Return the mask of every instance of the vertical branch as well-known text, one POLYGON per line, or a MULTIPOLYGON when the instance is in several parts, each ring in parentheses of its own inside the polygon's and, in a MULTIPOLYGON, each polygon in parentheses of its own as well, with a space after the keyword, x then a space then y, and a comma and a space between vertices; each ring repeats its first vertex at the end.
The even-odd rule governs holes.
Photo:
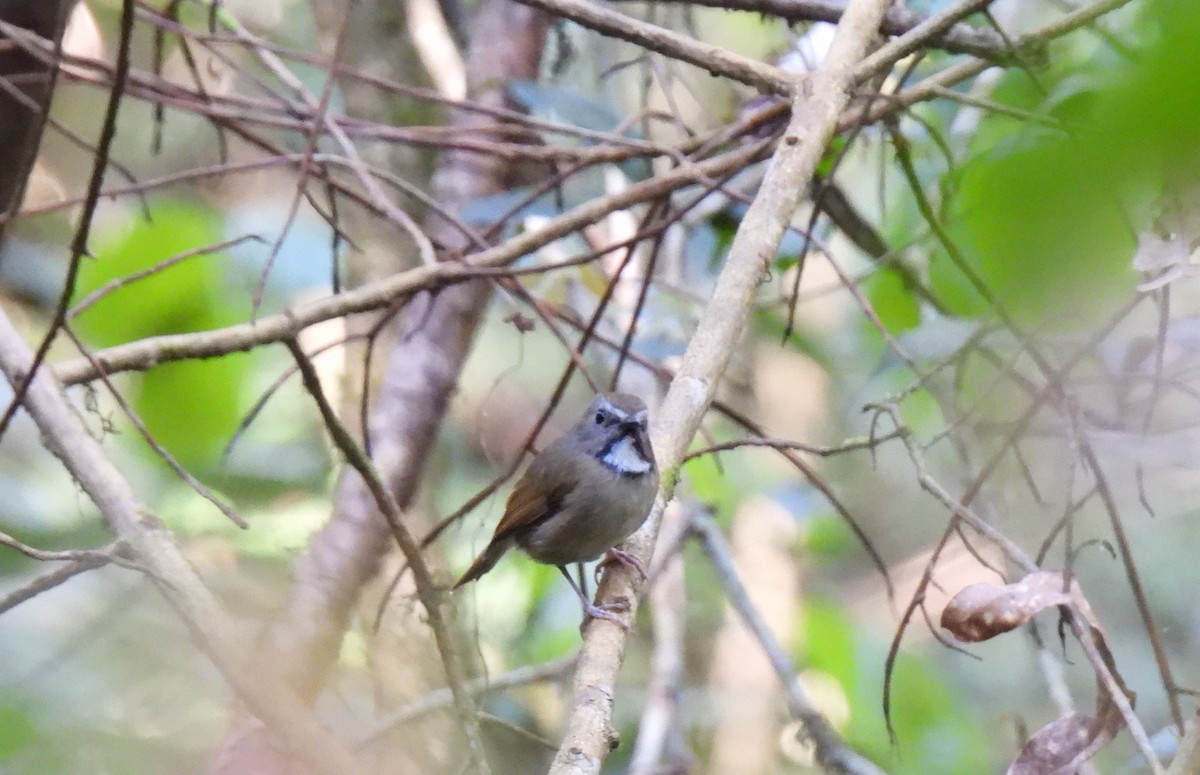
POLYGON ((88 240, 104 177, 108 167, 109 150, 116 135, 116 122, 130 68, 130 54, 134 17, 134 0, 123 0, 120 24, 120 37, 112 85, 98 142, 92 171, 79 223, 70 246, 70 256, 66 278, 51 325, 35 353, 32 365, 25 377, 14 389, 14 395, 0 420, 0 437, 2 437, 22 401, 30 383, 40 367, 60 328, 65 322, 83 256, 88 253, 88 240))
POLYGON ((825 717, 813 706, 795 678, 795 670, 783 647, 776 639, 769 625, 752 600, 735 567, 732 549, 712 516, 697 513, 692 516, 691 523, 712 563, 732 605, 762 649, 783 686, 790 711, 800 722, 814 749, 816 761, 825 771, 861 775, 882 775, 882 771, 869 760, 847 747, 825 717))
MULTIPOLYGON (((401 333, 391 354, 367 425, 372 443, 372 463, 400 508, 410 503, 418 487, 427 459, 490 294, 486 281, 471 281, 414 300, 397 320, 401 333)), ((267 634, 268 652, 286 679, 307 701, 316 697, 332 667, 359 594, 393 544, 392 534, 364 477, 348 466, 339 478, 331 521, 313 537, 305 554, 294 565, 295 580, 285 607, 267 634)), ((509 80, 535 78, 548 23, 545 15, 507 0, 484 0, 478 11, 468 70, 476 101, 495 108, 505 104, 500 86, 509 80)), ((452 213, 472 201, 503 189, 512 161, 448 151, 433 178, 434 199, 452 213)), ((467 249, 466 236, 436 214, 430 218, 430 235, 451 252, 467 249)), ((456 112, 452 122, 459 131, 485 131, 499 123, 493 114, 456 112)), ((246 750, 243 763, 262 753, 259 741, 230 741, 246 750)), ((225 772, 248 772, 235 761, 225 772)))
MULTIPOLYGON (((864 54, 889 3, 885 0, 855 0, 846 9, 823 67, 793 86, 791 118, 760 189, 735 235, 728 259, 652 427, 653 445, 663 473, 662 492, 645 524, 625 545, 645 563, 650 558, 666 502, 673 497, 685 453, 713 397, 717 385, 745 324, 762 275, 775 252, 847 102, 855 66, 864 54)), ((613 623, 595 620, 587 630, 574 685, 574 697, 562 743, 551 768, 552 775, 596 773, 617 739, 611 723, 614 690, 628 635, 613 623)), ((641 583, 629 572, 611 568, 601 585, 601 599, 626 598, 634 614, 641 583)))
POLYGON ((648 594, 652 611, 653 649, 646 703, 642 711, 629 770, 630 775, 649 775, 662 771, 690 771, 692 762, 689 753, 684 749, 680 706, 686 679, 685 650, 687 639, 686 624, 687 594, 681 548, 689 527, 682 505, 676 501, 668 508, 663 527, 664 540, 659 542, 655 555, 658 559, 650 573, 655 580, 648 594))
POLYGON ((346 458, 347 464, 354 469, 363 480, 413 571, 416 587, 438 646, 459 717, 468 745, 468 753, 473 772, 485 775, 489 772, 481 741, 475 705, 463 687, 464 676, 448 623, 449 610, 443 592, 435 584, 417 542, 403 522, 400 507, 385 487, 373 465, 342 423, 324 394, 316 369, 295 339, 286 342, 300 372, 306 389, 317 404, 324 422, 336 445, 346 458))
MULTIPOLYGON (((0 137, 6 138, 0 145, 0 212, 11 216, 20 205, 28 178, 34 164, 41 135, 48 118, 50 102, 57 76, 57 68, 40 61, 18 48, 0 51, 0 79, 11 85, 12 93, 6 87, 0 95, 0 137), (30 75, 37 75, 34 83, 24 83, 30 75), (18 99, 18 94, 25 96, 26 100, 18 99)), ((0 5, 0 20, 30 30, 60 46, 66 22, 75 0, 26 0, 22 2, 7 2, 0 5)), ((7 224, 6 220, 0 223, 0 237, 7 224)))

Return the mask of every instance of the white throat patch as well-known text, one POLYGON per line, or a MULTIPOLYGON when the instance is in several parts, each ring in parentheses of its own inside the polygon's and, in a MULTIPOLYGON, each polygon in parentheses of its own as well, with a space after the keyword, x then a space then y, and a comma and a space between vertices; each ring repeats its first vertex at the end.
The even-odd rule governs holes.
POLYGON ((629 437, 621 437, 601 459, 602 463, 619 474, 632 475, 647 473, 651 467, 651 463, 640 455, 629 437))

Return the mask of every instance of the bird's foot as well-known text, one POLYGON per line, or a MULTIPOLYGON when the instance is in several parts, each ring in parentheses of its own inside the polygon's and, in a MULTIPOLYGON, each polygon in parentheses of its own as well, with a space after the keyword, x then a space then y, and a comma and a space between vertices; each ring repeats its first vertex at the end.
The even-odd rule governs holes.
POLYGON ((583 633, 588 623, 594 619, 604 619, 619 625, 627 634, 631 629, 631 625, 620 614, 629 612, 628 602, 621 600, 611 602, 600 604, 594 604, 587 601, 583 601, 584 618, 580 625, 580 632, 583 633))
POLYGON ((611 548, 605 553, 604 557, 597 565, 595 569, 595 580, 599 584, 600 575, 605 567, 614 563, 620 564, 636 572, 644 581, 647 577, 646 571, 639 559, 634 555, 621 549, 611 548))

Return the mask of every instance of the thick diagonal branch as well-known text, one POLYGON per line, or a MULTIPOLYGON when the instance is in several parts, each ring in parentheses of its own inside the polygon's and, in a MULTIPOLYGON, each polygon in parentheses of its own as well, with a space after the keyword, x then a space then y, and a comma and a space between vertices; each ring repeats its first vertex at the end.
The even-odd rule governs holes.
MULTIPOLYGON (((45 445, 62 463, 101 512, 113 532, 124 542, 130 561, 143 569, 184 623, 194 638, 250 710, 271 729, 274 737, 311 772, 334 775, 356 771, 353 760, 303 706, 296 695, 268 676, 252 670, 246 657, 253 652, 248 639, 236 631, 234 623, 179 550, 165 526, 145 506, 100 444, 92 437, 47 369, 40 371, 29 383, 23 405, 40 429, 45 445)), ((14 388, 27 378, 34 356, 5 314, 0 310, 0 369, 14 388)))
MULTIPOLYGON (((673 495, 686 450, 712 400, 717 385, 746 322, 760 281, 770 262, 847 103, 855 71, 889 4, 886 0, 858 0, 849 4, 840 22, 830 50, 820 69, 796 84, 792 96, 791 119, 761 187, 737 231, 725 266, 652 427, 653 445, 663 471, 663 489, 644 527, 627 542, 626 548, 648 563, 666 503, 673 495)), ((609 622, 595 621, 588 628, 574 685, 574 697, 565 735, 551 769, 551 775, 595 773, 617 739, 611 724, 613 691, 627 641, 627 632, 609 622)), ((624 598, 635 608, 641 580, 620 568, 607 573, 601 588, 601 600, 624 598)))

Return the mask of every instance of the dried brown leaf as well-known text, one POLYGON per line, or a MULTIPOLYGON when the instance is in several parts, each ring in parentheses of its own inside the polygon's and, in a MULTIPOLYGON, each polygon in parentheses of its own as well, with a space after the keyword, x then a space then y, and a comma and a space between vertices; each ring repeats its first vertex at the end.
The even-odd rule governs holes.
POLYGON ((1108 693, 1101 690, 1096 717, 1076 712, 1046 725, 1027 741, 1007 771, 1007 775, 1070 775, 1108 743, 1124 727, 1124 721, 1108 693))
POLYGON ((1078 588, 1072 581, 1071 592, 1067 591, 1063 573, 1056 571, 1041 571, 1030 574, 1018 581, 1007 585, 980 583, 969 585, 956 594, 943 611, 940 624, 960 640, 968 642, 979 642, 1019 627, 1045 608, 1071 603, 1078 588))
MULTIPOLYGON (((1120 688, 1132 702, 1133 696, 1121 681, 1098 621, 1073 577, 1069 584, 1063 571, 1038 571, 1008 585, 974 584, 960 590, 942 612, 941 625, 961 641, 976 642, 986 640, 1025 624, 1038 613, 1051 607, 1071 604, 1087 625, 1103 660, 1120 688)), ((1097 675, 1097 707, 1095 715, 1073 713, 1051 722, 1029 738, 1008 770, 1008 775, 1069 775, 1090 759, 1124 727, 1124 720, 1104 682, 1097 675)))

